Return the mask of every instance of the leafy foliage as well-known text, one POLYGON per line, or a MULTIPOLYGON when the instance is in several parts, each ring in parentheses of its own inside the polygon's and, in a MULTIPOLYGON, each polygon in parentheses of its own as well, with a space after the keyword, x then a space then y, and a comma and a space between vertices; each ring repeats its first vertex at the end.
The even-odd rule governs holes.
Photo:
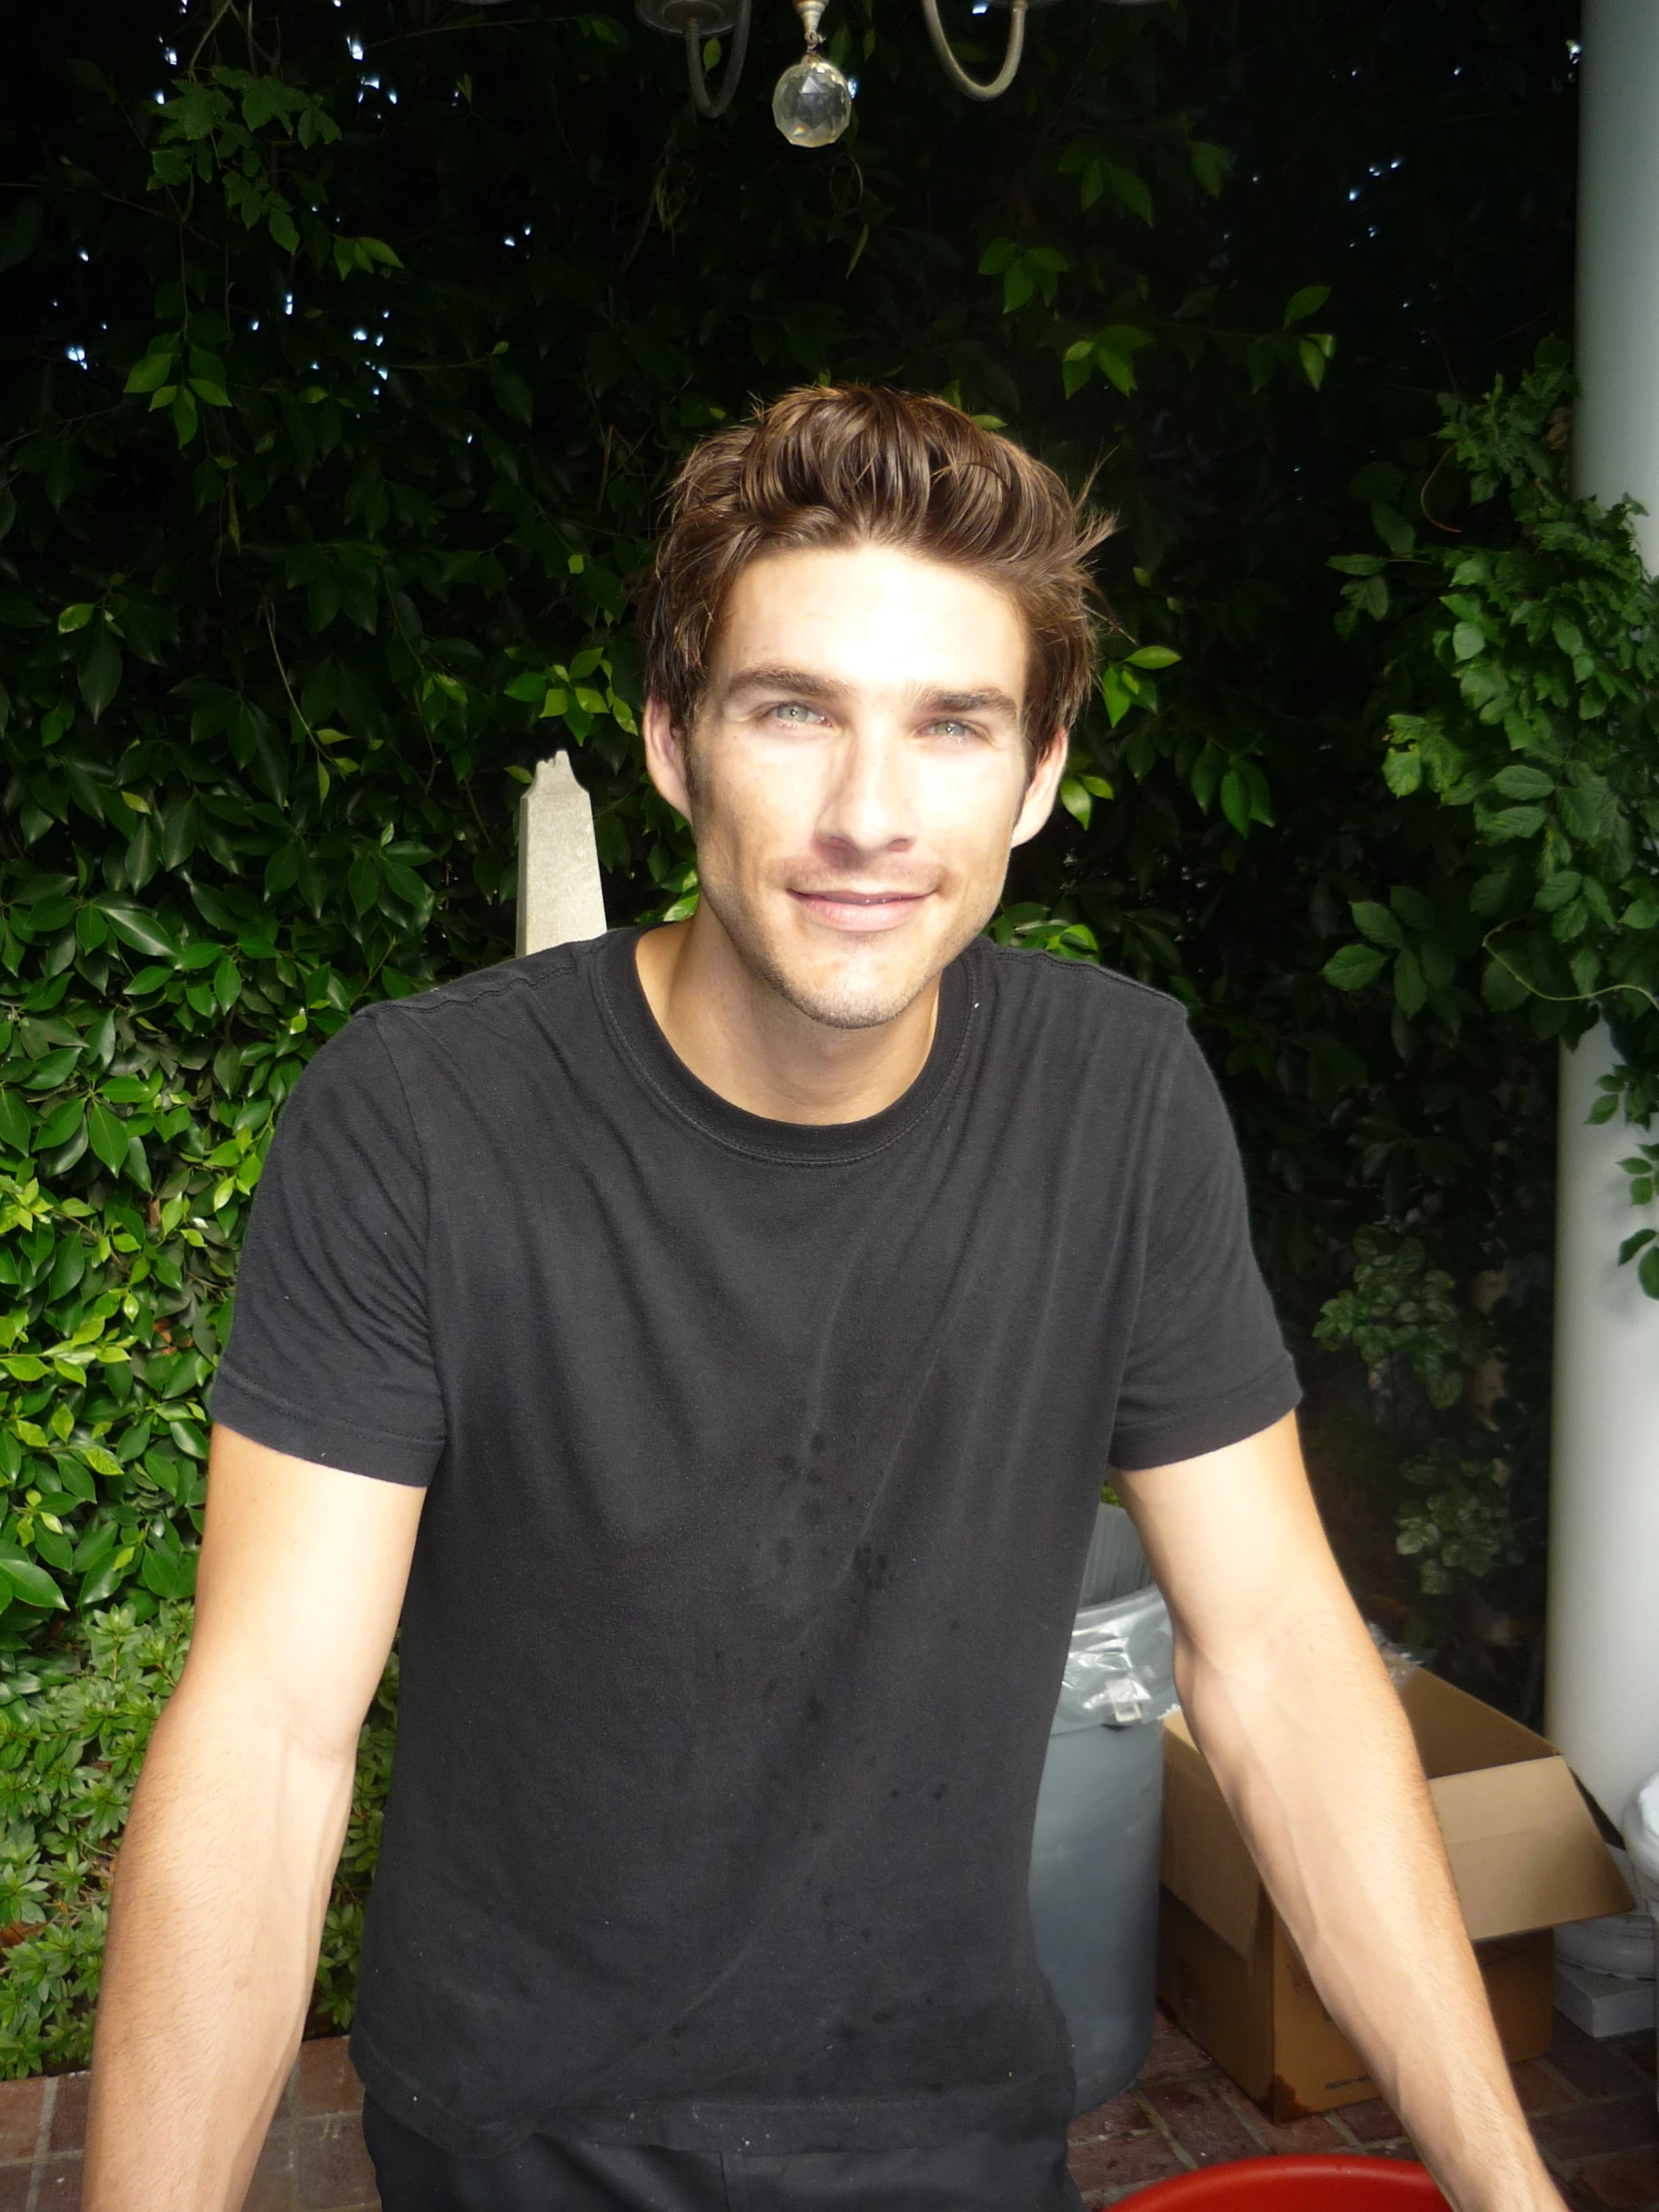
POLYGON ((1425 1452, 1402 1463, 1404 1478, 1428 1495, 1403 1505, 1398 1512, 1398 1550, 1417 1561, 1423 1593, 1436 1597, 1486 1577, 1496 1565, 1519 1565, 1525 1550, 1511 1510, 1509 1466, 1492 1452, 1461 1455, 1450 1438, 1436 1438, 1425 1452))
POLYGON ((1361 1230, 1356 1239, 1356 1268, 1351 1288, 1327 1302, 1315 1333, 1317 1341, 1331 1349, 1352 1344, 1375 1382, 1390 1360, 1402 1360, 1421 1384, 1431 1406, 1443 1411, 1463 1397, 1466 1374, 1486 1357, 1489 1348, 1476 1318, 1457 1296, 1453 1280, 1445 1271, 1428 1266, 1423 1246, 1417 1238, 1390 1239, 1374 1227, 1361 1230))
MULTIPOLYGON (((1577 1036, 1604 1011, 1621 1051, 1592 1117, 1648 1123, 1659 1097, 1659 594, 1644 571, 1627 512, 1571 498, 1563 480, 1572 383, 1560 349, 1547 346, 1511 395, 1500 385, 1480 403, 1445 398, 1437 454, 1414 472, 1380 462, 1361 473, 1384 553, 1334 556, 1332 566, 1348 576, 1341 629, 1380 628, 1370 715, 1383 729, 1386 785, 1421 830, 1415 862, 1386 894, 1350 901, 1358 938, 1337 948, 1323 972, 1339 990, 1389 995, 1392 1021, 1408 1041, 1426 1031, 1454 1039, 1472 1022, 1542 1040, 1577 1036)), ((1424 1590, 1437 1595, 1519 1556, 1504 1484, 1494 1481, 1492 1456, 1443 1436, 1400 1473, 1434 1495, 1400 1508, 1400 1549, 1420 1559, 1424 1590)), ((1350 1341, 1372 1359, 1358 1315, 1369 1258, 1363 1252, 1354 1292, 1327 1306, 1321 1342, 1350 1341)), ((1659 1297, 1659 1250, 1652 1227, 1637 1228, 1620 1248, 1650 1296, 1659 1297)), ((1651 1206, 1658 1149, 1645 1144, 1624 1162, 1635 1206, 1651 1206)), ((1435 1402, 1449 1407, 1461 1393, 1450 1355, 1456 1317, 1442 1309, 1436 1330, 1445 1351, 1435 1402)))
MULTIPOLYGON (((190 1605, 169 1599, 146 1625, 127 1606, 87 1613, 59 1653, 0 1684, 0 1939, 7 1967, 0 1985, 0 2079, 84 2064, 89 2054, 106 1926, 108 1875, 153 1725, 183 1668, 192 1622, 190 1605)), ((364 1724, 346 1840, 327 1912, 313 2009, 319 2023, 347 2021, 364 1897, 375 1859, 389 1768, 395 1705, 395 1662, 364 1724)))
MULTIPOLYGON (((1325 971, 1341 988, 1364 988, 1387 971, 1398 1009, 1454 1029, 1478 1011, 1468 981, 1495 1014, 1522 1012, 1537 1037, 1581 1033, 1601 1001, 1634 1040, 1659 1007, 1659 594, 1645 574, 1623 507, 1608 514, 1564 491, 1560 453, 1571 379, 1554 356, 1525 378, 1512 401, 1500 388, 1478 405, 1447 400, 1440 459, 1462 472, 1473 507, 1501 501, 1505 511, 1474 546, 1419 545, 1396 508, 1378 502, 1389 553, 1335 558, 1348 575, 1346 628, 1363 619, 1388 623, 1379 676, 1379 702, 1409 698, 1413 709, 1387 712, 1386 783, 1401 801, 1422 793, 1455 815, 1459 864, 1450 875, 1437 863, 1435 888, 1396 886, 1387 905, 1356 900, 1352 913, 1366 941, 1340 948, 1325 971)), ((1372 485, 1399 496, 1401 471, 1377 468, 1372 485)), ((1416 496, 1427 515, 1427 478, 1416 496)))

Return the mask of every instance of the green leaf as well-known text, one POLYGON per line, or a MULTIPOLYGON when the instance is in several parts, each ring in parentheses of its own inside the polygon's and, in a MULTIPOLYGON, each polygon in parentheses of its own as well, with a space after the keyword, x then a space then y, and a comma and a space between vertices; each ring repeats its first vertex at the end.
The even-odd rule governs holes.
POLYGON ((1161 670, 1179 663, 1181 656, 1170 648, 1158 645, 1152 645, 1139 648, 1127 657, 1127 665, 1137 668, 1151 670, 1161 670))
POLYGON ((96 1157, 112 1172, 120 1172, 126 1158, 128 1142, 127 1124, 100 1102, 95 1101, 89 1105, 87 1118, 89 1144, 96 1157))
POLYGON ((1443 936, 1432 934, 1424 937, 1417 951, 1424 979, 1430 991, 1443 991, 1449 987, 1455 974, 1455 956, 1451 946, 1443 936))
POLYGON ((1547 818, 1543 810, 1536 806, 1512 806, 1500 810, 1485 821, 1482 826, 1485 835, 1495 841, 1505 841, 1532 837, 1544 829, 1547 818))
POLYGON ((533 419, 534 396, 528 381, 511 370, 499 370, 491 378, 492 387, 497 403, 511 419, 528 427, 533 419))
POLYGON ((1481 995, 1485 1004, 1495 1012, 1505 1013, 1515 1011, 1529 1002, 1534 995, 1524 980, 1510 967, 1494 957, 1488 960, 1481 977, 1481 995))
POLYGON ((1421 786, 1423 762, 1419 749, 1412 747, 1392 747, 1384 757, 1382 767, 1384 782, 1395 797, 1404 798, 1417 791, 1421 786))
POLYGON ((1458 621, 1452 632, 1452 647, 1455 657, 1460 661, 1473 660, 1486 650, 1486 638, 1478 627, 1467 621, 1458 621))
POLYGON ((22 1102, 10 1090, 0 1089, 0 1143, 15 1152, 26 1152, 30 1149, 31 1123, 29 1115, 22 1102))
POLYGON ((122 675, 122 656, 105 620, 101 619, 91 631, 77 661, 77 679, 80 691, 93 721, 97 723, 115 695, 122 675))
POLYGON ((86 1573, 77 1596, 76 1605, 78 1611, 84 1612, 92 1606, 105 1602, 121 1584, 135 1555, 134 1548, 124 1545, 86 1573))
POLYGON ((1091 795, 1078 779, 1068 775, 1062 782, 1060 789, 1060 798, 1065 808, 1083 828, 1088 829, 1092 808, 1091 795))
POLYGON ((1390 950, 1396 950, 1404 944, 1404 937, 1399 922, 1389 908, 1374 901, 1355 901, 1350 905, 1355 923, 1373 943, 1390 950))
POLYGON ((141 1565, 141 1578, 145 1586, 165 1598, 181 1599, 193 1596, 196 1580, 197 1556, 193 1550, 175 1558, 153 1548, 146 1548, 141 1565))
POLYGON ((67 1609, 67 1603, 55 1580, 45 1568, 17 1553, 7 1550, 0 1553, 0 1584, 9 1585, 12 1595, 32 1607, 67 1609))
POLYGON ((1110 162, 1102 162, 1101 168, 1105 181, 1121 204, 1150 227, 1154 221, 1152 196, 1144 180, 1133 172, 1110 162))
POLYGON ((33 1148, 38 1154, 55 1150, 71 1141, 82 1125, 84 1108, 82 1100, 72 1097, 59 1104, 39 1125, 33 1138, 33 1148))
POLYGON ((135 949, 153 956, 178 961, 179 946, 156 915, 131 903, 106 895, 96 901, 121 939, 135 949))
POLYGON ((1504 767, 1492 778, 1490 788, 1506 800, 1531 801, 1546 798, 1555 790, 1555 779, 1540 770, 1520 764, 1504 767))
POLYGON ((1301 288, 1292 296, 1285 310, 1283 328, 1288 330, 1318 310, 1331 297, 1331 287, 1323 284, 1313 284, 1301 288))
POLYGON ((1220 198, 1232 157, 1221 147, 1206 142, 1190 141, 1188 147, 1189 158, 1194 176, 1202 189, 1214 198, 1220 198))
POLYGON ((1393 980, 1395 1001, 1407 1016, 1414 1016, 1426 1002, 1427 986, 1422 969, 1414 952, 1407 948, 1398 953, 1394 963, 1393 980))
POLYGON ((1327 963, 1323 971, 1325 980, 1344 991, 1357 991, 1374 982, 1385 964, 1385 954, 1370 945, 1351 944, 1341 948, 1327 963))
POLYGON ((1560 910, 1578 897, 1583 886, 1583 877, 1574 869, 1562 869, 1557 873, 1544 879, 1539 885, 1533 902, 1538 911, 1553 912, 1560 910))
POLYGON ((1659 1245, 1652 1246, 1642 1254, 1637 1271, 1641 1289, 1651 1299, 1659 1299, 1659 1245))
POLYGON ((224 94, 201 83, 184 84, 179 96, 165 103, 164 112, 182 137, 191 142, 208 138, 230 116, 229 103, 224 94))
POLYGON ((124 391, 128 393, 153 393, 165 385, 175 383, 178 360, 177 352, 170 348, 162 351, 153 351, 136 363, 126 380, 124 391))
POLYGON ((1232 828, 1242 836, 1248 835, 1251 818, 1249 784, 1240 767, 1236 764, 1229 767, 1222 777, 1219 794, 1222 811, 1232 828))
POLYGON ((59 615, 57 627, 60 634, 68 634, 84 628, 92 620, 95 610, 93 603, 82 602, 66 606, 59 615))

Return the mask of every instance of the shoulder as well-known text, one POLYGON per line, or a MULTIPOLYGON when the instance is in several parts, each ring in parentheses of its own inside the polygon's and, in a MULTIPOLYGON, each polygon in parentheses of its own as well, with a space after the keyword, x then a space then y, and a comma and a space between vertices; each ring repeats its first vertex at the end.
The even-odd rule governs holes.
POLYGON ((596 998, 593 971, 606 939, 598 938, 500 962, 404 998, 380 1001, 358 1012, 339 1035, 362 1031, 362 1050, 374 1052, 396 1069, 411 1089, 424 1085, 439 1066, 472 1085, 485 1085, 559 1039, 576 1045, 593 1018, 596 998))
POLYGON ((482 1034, 501 1024, 532 1018, 584 981, 586 967, 604 939, 565 945, 488 966, 405 998, 381 1000, 357 1013, 348 1027, 371 1026, 388 1049, 422 1036, 453 1032, 482 1034))
POLYGON ((1045 951, 1004 947, 981 938, 972 949, 973 980, 988 989, 996 1018, 1071 1033, 1084 1048, 1108 1037, 1116 1046, 1139 1045, 1154 1053, 1178 1051, 1189 1039, 1187 1011, 1173 995, 1093 962, 1063 958, 1045 951))
POLYGON ((312 1057, 294 1093, 311 1111, 416 1112, 440 1066, 451 1070, 467 1089, 487 1088, 506 1066, 520 1061, 539 1035, 569 1027, 575 1007, 591 1000, 585 964, 603 939, 502 962, 404 998, 380 1000, 358 1009, 312 1057))

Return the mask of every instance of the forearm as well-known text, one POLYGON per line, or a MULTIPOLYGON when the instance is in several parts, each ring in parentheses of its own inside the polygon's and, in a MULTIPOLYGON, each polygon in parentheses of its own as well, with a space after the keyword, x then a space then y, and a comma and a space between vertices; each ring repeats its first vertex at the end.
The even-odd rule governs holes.
POLYGON ((352 1761, 298 1749, 250 1702, 225 1696, 192 1697, 188 1680, 156 1727, 120 1857, 95 2044, 84 2201, 88 2212, 130 2212, 165 2204, 171 2212, 233 2212, 240 2205, 302 2030, 331 1876, 349 1811, 352 1761))
POLYGON ((1518 2107, 1461 1917, 1409 1727, 1362 1624, 1342 1599, 1288 1609, 1223 1669, 1190 1652, 1184 1656, 1182 1694, 1193 1730, 1235 1812, 1281 1914, 1334 2017, 1349 2034, 1458 2212, 1559 2212, 1559 2204, 1518 2107))

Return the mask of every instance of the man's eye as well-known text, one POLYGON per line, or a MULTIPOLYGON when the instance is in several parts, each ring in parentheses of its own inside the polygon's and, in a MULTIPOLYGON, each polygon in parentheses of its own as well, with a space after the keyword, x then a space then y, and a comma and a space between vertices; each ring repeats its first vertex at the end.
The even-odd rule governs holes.
POLYGON ((964 739, 972 736, 971 727, 965 723, 950 719, 946 719, 929 726, 930 733, 956 739, 964 739))
POLYGON ((786 723, 799 725, 811 722, 816 711, 802 702, 785 702, 774 706, 770 712, 775 718, 786 723))

